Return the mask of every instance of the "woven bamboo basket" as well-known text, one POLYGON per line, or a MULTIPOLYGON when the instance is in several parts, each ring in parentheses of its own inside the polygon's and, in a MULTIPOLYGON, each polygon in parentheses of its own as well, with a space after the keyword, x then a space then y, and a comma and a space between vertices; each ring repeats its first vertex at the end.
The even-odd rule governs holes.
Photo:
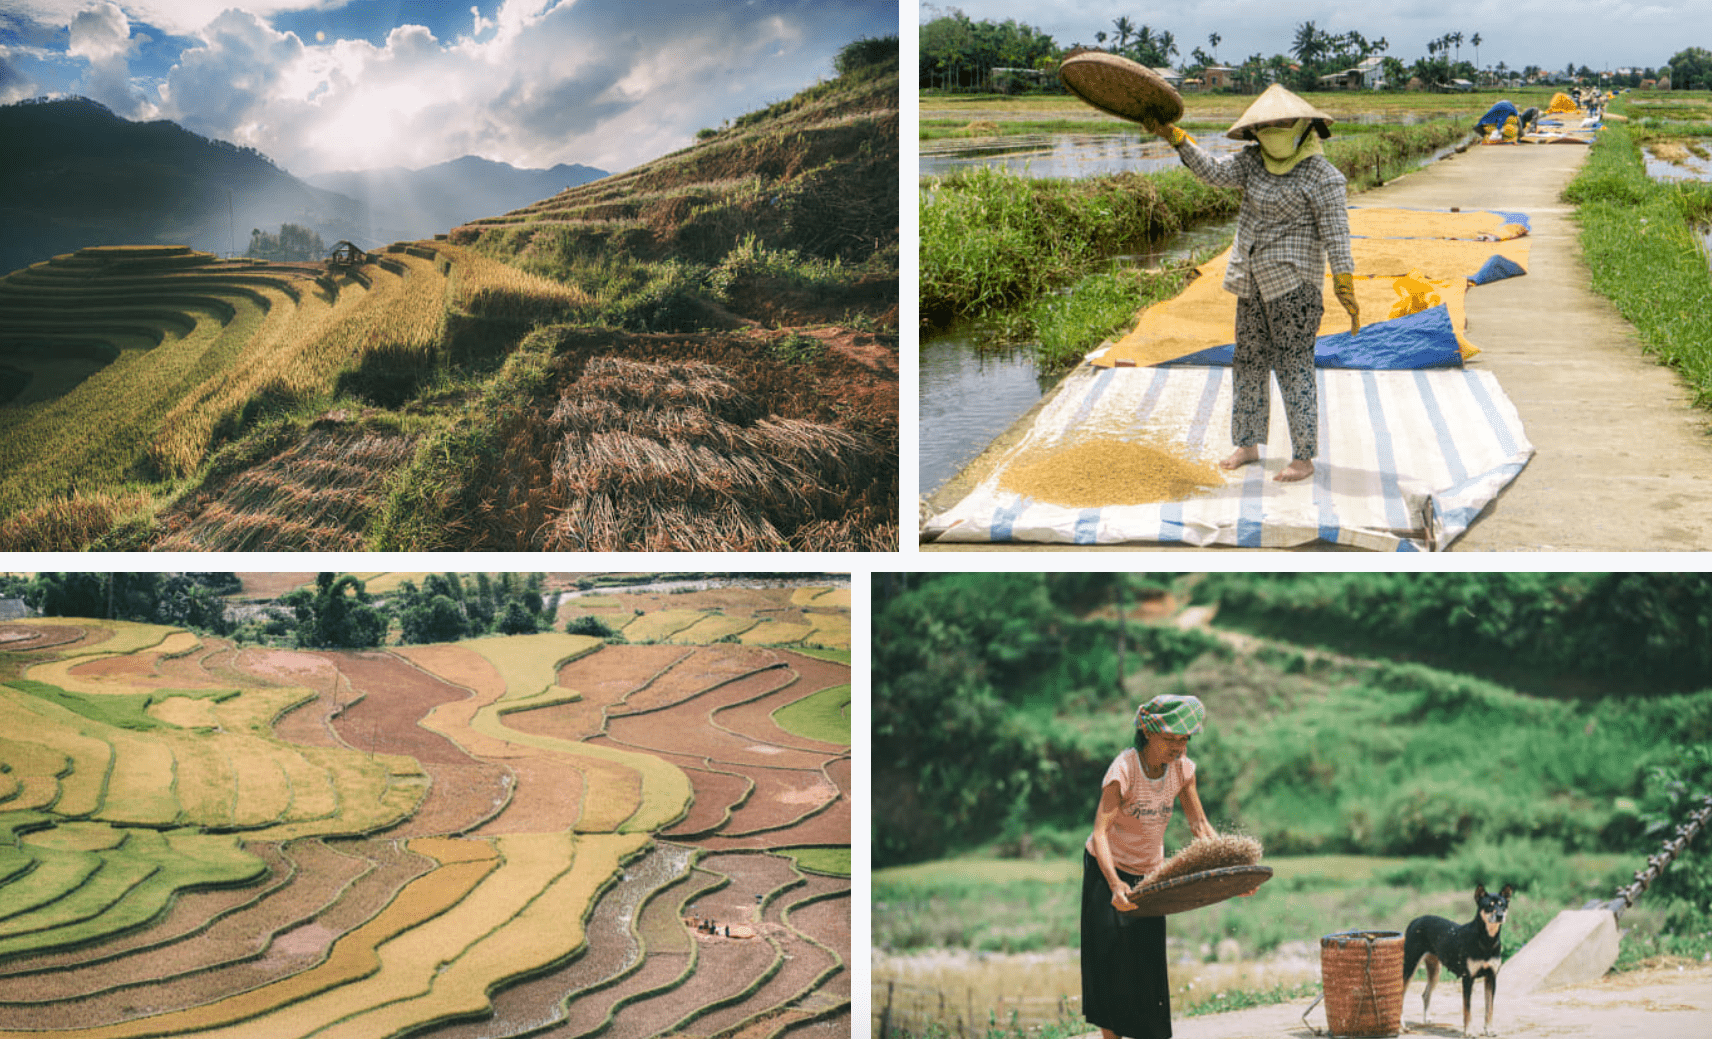
POLYGON ((1321 938, 1322 984, 1329 1035, 1340 1037, 1388 1037, 1400 1034, 1402 1018, 1404 937, 1400 932, 1355 930, 1327 935, 1321 938))
POLYGON ((1153 70, 1121 56, 1095 50, 1072 52, 1061 64, 1058 77, 1065 87, 1083 101, 1107 113, 1136 122, 1173 123, 1182 116, 1184 109, 1181 95, 1153 70))
POLYGON ((1137 907, 1133 910, 1122 911, 1122 915, 1136 917, 1164 916, 1199 908, 1254 891, 1274 873, 1270 867, 1249 865, 1218 868, 1185 875, 1152 884, 1139 884, 1130 891, 1130 901, 1137 907))

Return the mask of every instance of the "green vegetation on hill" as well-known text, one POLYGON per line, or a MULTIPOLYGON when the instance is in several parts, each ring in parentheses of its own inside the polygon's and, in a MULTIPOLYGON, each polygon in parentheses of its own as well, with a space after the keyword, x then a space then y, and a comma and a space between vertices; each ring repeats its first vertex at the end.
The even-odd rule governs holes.
MULTIPOLYGON (((1712 740, 1712 691, 1682 692, 1636 679, 1619 698, 1562 699, 1525 695, 1479 676, 1477 669, 1504 654, 1472 639, 1460 671, 1392 660, 1415 643, 1407 621, 1374 617, 1364 659, 1340 658, 1292 645, 1239 648, 1217 634, 1127 622, 1125 686, 1117 687, 1118 624, 1109 606, 1124 583, 1108 575, 945 574, 876 581, 874 651, 874 858, 880 867, 991 845, 1011 853, 1070 854, 1085 838, 1101 776, 1113 756, 1130 743, 1135 703, 1161 692, 1192 692, 1208 703, 1209 724, 1189 750, 1201 767, 1200 794, 1216 826, 1253 832, 1275 854, 1336 852, 1505 862, 1538 873, 1564 852, 1650 852, 1649 813, 1659 800, 1659 769, 1682 768, 1686 749, 1712 740)), ((1611 628, 1615 593, 1652 611, 1651 665, 1662 675, 1691 669, 1706 645, 1699 628, 1711 606, 1704 588, 1674 574, 1577 575, 1305 575, 1300 584, 1374 616, 1442 582, 1441 607, 1459 603, 1483 615, 1558 596, 1556 631, 1580 660, 1603 662, 1630 651, 1622 628, 1611 628)), ((1261 595, 1293 584, 1271 575, 1225 575, 1195 588, 1197 597, 1246 602, 1241 615, 1278 625, 1343 623, 1261 595)), ((1433 628, 1422 621, 1420 646, 1433 647, 1433 628)))

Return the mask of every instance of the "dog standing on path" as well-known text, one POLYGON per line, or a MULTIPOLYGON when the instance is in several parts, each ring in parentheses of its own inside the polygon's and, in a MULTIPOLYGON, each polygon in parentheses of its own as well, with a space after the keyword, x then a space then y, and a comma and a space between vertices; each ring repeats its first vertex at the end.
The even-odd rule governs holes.
POLYGON ((1500 932, 1514 888, 1506 883, 1497 895, 1488 894, 1483 884, 1478 884, 1475 891, 1476 917, 1468 923, 1460 925, 1441 917, 1430 915, 1419 916, 1409 924, 1404 935, 1404 989, 1424 958, 1427 969, 1427 979, 1423 997, 1423 1026, 1441 966, 1462 979, 1463 1035, 1468 1036, 1473 986, 1476 977, 1483 977, 1485 985, 1485 1036, 1494 1035, 1491 1026, 1497 974, 1502 958, 1500 932))

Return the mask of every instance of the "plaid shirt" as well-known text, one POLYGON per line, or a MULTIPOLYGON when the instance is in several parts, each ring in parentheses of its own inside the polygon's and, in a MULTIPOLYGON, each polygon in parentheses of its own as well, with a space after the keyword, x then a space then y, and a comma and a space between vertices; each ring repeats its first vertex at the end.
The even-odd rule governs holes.
POLYGON ((1333 273, 1353 273, 1354 267, 1350 246, 1345 177, 1322 156, 1309 156, 1283 176, 1267 172, 1257 143, 1222 161, 1186 140, 1176 148, 1185 165, 1200 179, 1215 186, 1239 188, 1243 193, 1229 265, 1223 287, 1234 294, 1272 300, 1304 284, 1319 285, 1328 257, 1333 273))

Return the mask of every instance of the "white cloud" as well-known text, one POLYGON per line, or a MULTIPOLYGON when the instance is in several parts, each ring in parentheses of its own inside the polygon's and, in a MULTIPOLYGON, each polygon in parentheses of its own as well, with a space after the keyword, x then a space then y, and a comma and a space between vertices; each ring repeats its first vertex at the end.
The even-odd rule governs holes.
POLYGON ((90 68, 83 87, 84 93, 122 115, 133 118, 145 118, 154 114, 154 107, 131 87, 128 59, 139 42, 132 39, 129 21, 121 8, 113 2, 103 2, 78 12, 70 21, 67 55, 88 61, 90 68))
POLYGON ((624 169, 693 141, 696 130, 789 95, 830 69, 830 51, 861 32, 846 5, 793 6, 772 1, 761 6, 784 9, 757 16, 749 6, 693 0, 645 5, 607 0, 507 0, 490 21, 473 12, 471 33, 447 42, 419 25, 400 25, 378 46, 359 39, 319 44, 275 30, 253 11, 226 10, 196 32, 199 45, 185 51, 161 87, 163 114, 199 132, 258 147, 297 174, 391 165, 423 166, 472 153, 526 167, 578 162, 611 170, 624 169))

